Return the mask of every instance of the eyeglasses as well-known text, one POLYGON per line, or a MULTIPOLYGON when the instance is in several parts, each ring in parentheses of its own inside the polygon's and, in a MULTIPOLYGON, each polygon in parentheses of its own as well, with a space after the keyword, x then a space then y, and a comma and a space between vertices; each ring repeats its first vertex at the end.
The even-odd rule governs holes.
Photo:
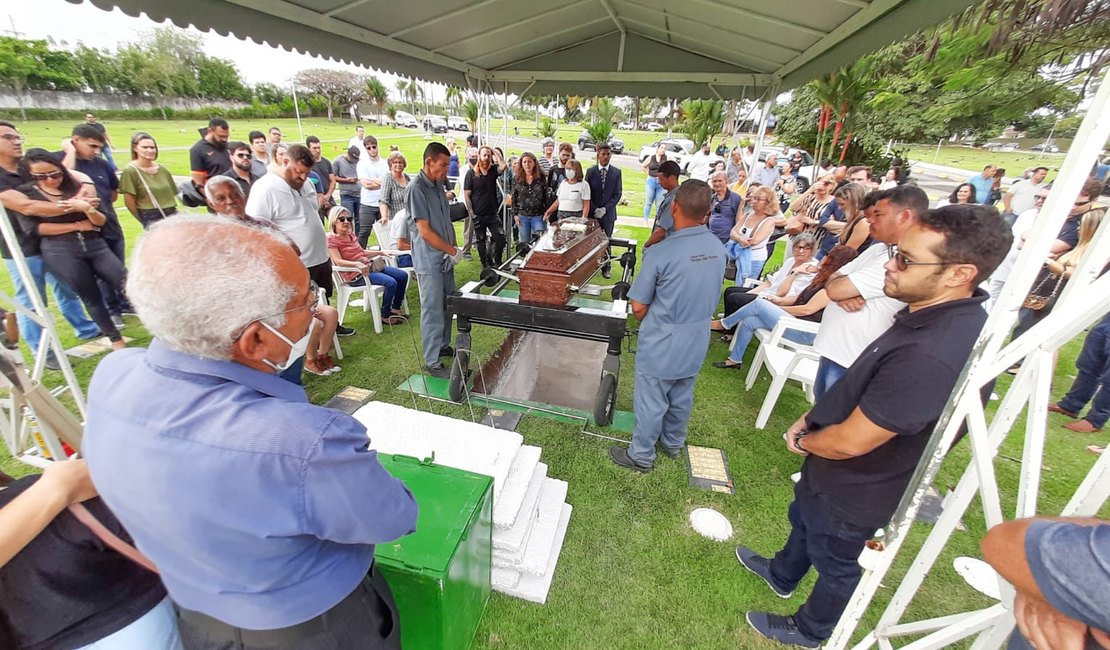
POLYGON ((25 140, 21 135, 15 134, 4 134, 0 136, 1 139, 7 140, 11 142, 21 142, 25 140))
POLYGON ((337 222, 351 222, 353 218, 346 216, 341 216, 336 219, 337 222))
POLYGON ((379 145, 373 144, 367 146, 368 149, 372 148, 373 149, 377 149, 379 145))
POLYGON ((63 177, 65 174, 61 171, 55 171, 47 173, 32 173, 31 177, 36 180, 58 179, 63 177))
POLYGON ((250 158, 250 154, 248 153, 241 153, 239 154, 235 154, 236 159, 237 158, 244 159, 250 158))
POLYGON ((905 271, 911 266, 945 266, 964 263, 965 262, 920 262, 909 259, 902 252, 894 252, 891 258, 895 260, 896 265, 899 271, 905 271))
POLYGON ((813 246, 812 245, 804 244, 797 244, 793 246, 794 250, 812 250, 813 246))

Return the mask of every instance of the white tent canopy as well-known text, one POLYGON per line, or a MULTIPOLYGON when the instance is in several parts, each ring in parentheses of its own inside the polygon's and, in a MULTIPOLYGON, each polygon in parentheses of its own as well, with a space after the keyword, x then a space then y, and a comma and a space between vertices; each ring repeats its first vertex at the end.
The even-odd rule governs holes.
POLYGON ((562 2, 527 0, 442 0, 415 2, 383 0, 87 0, 102 9, 118 8, 130 15, 147 14, 150 18, 297 50, 447 85, 523 95, 587 95, 686 98, 749 98, 767 88, 789 89, 832 71, 881 46, 943 20, 973 4, 971 0, 692 0, 569 0, 562 2))

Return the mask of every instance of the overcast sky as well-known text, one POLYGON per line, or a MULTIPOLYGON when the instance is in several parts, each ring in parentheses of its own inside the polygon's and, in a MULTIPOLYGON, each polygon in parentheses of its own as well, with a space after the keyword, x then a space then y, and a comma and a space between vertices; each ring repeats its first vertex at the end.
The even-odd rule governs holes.
MULTIPOLYGON (((139 33, 161 25, 144 16, 133 18, 118 10, 107 12, 87 3, 73 4, 64 0, 5 0, 0 9, 0 33, 11 36, 13 29, 24 39, 48 39, 60 46, 71 48, 81 41, 89 46, 114 50, 118 44, 136 41, 139 33)), ((290 79, 298 70, 319 67, 347 70, 360 74, 371 73, 368 69, 246 41, 189 28, 187 32, 202 35, 207 55, 233 60, 247 84, 268 82, 280 85, 288 84, 290 79)), ((374 71, 394 95, 396 77, 388 73, 374 71)), ((437 87, 432 94, 437 97, 442 97, 442 89, 437 87)))

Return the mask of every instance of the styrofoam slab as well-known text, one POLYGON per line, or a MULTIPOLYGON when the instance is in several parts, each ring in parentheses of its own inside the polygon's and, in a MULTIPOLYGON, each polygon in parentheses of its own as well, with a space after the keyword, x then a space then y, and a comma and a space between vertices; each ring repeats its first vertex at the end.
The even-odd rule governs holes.
POLYGON ((499 550, 515 552, 523 547, 533 524, 541 493, 546 479, 547 465, 541 462, 537 464, 524 499, 512 526, 506 529, 494 529, 492 537, 493 550, 499 550))
POLYGON ((539 447, 524 445, 519 449, 510 468, 509 474, 499 497, 494 504, 493 513, 493 522, 496 528, 506 529, 512 526, 523 502, 536 467, 540 459, 541 451, 539 447))
POLYGON ((495 505, 506 482, 513 462, 523 442, 522 436, 518 433, 496 429, 479 424, 415 410, 392 404, 374 401, 358 409, 352 416, 367 427, 371 448, 385 453, 406 455, 421 459, 433 456, 438 464, 494 477, 494 502, 495 505))
POLYGON ((495 588, 501 593, 539 604, 544 604, 549 593, 554 573, 558 563, 572 511, 572 506, 564 503, 559 521, 554 543, 547 565, 549 570, 542 576, 532 576, 523 573, 515 586, 506 588, 495 588))
POLYGON ((520 567, 524 574, 536 576, 545 574, 557 532, 561 514, 567 492, 566 482, 548 478, 546 482, 539 508, 539 514, 528 541, 520 556, 520 567))
POLYGON ((516 587, 521 577, 521 572, 511 569, 493 567, 491 571, 491 582, 493 590, 503 593, 507 590, 516 587))

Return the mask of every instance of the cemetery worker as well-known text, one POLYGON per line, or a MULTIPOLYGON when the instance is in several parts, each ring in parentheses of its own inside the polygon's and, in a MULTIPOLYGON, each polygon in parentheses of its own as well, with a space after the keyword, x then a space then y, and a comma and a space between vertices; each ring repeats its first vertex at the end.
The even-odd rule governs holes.
POLYGON ((705 181, 689 180, 676 189, 672 210, 676 229, 644 261, 628 294, 633 314, 641 322, 635 375, 634 404, 636 422, 630 447, 612 446, 608 454, 615 464, 643 473, 652 470, 656 444, 660 444, 665 454, 672 458, 680 458, 687 435, 686 429, 693 405, 695 380, 706 356, 710 335, 708 326, 720 298, 726 258, 725 250, 705 226, 710 207, 711 193, 705 181))
POLYGON ((1032 518, 1004 522, 990 529, 981 542, 983 557, 1016 591, 1012 611, 1018 625, 1006 643, 1009 650, 1032 650, 1073 649, 1096 650, 1110 648, 1110 610, 1105 605, 1105 595, 1110 585, 1110 522, 1093 518, 1032 518))
POLYGON ((426 146, 423 156, 423 169, 407 187, 405 202, 405 208, 410 221, 409 240, 419 288, 421 309, 420 319, 423 359, 427 372, 441 378, 448 377, 448 368, 438 359, 454 354, 451 344, 452 315, 447 308, 447 295, 455 290, 454 267, 463 260, 463 252, 456 244, 456 234, 451 220, 445 190, 450 153, 442 143, 432 142, 426 146))
MULTIPOLYGON (((615 166, 610 164, 612 152, 610 144, 608 142, 596 144, 597 164, 587 170, 585 178, 591 189, 590 193, 593 198, 591 216, 598 220, 607 237, 612 237, 617 216, 617 206, 623 194, 623 188, 621 170, 615 166)), ((607 279, 611 277, 611 265, 608 258, 612 254, 610 250, 602 270, 603 277, 607 279)))
POLYGON ((667 160, 660 164, 657 179, 660 186, 665 192, 657 210, 651 234, 644 244, 645 252, 650 247, 663 240, 663 238, 674 232, 676 227, 672 212, 673 203, 676 191, 679 186, 678 178, 681 173, 681 169, 675 161, 667 160))
POLYGON ((304 355, 318 303, 306 269, 281 233, 214 216, 198 215, 165 220, 149 230, 135 249, 127 288, 144 323, 154 337, 149 348, 108 356, 97 367, 89 389, 91 405, 82 449, 98 492, 155 566, 178 609, 179 629, 186 649, 261 648, 399 648, 397 616, 390 591, 373 562, 374 546, 413 532, 418 508, 410 492, 380 465, 365 427, 349 415, 310 404, 303 388, 276 375, 304 355))
POLYGON ((789 451, 805 457, 788 516, 792 529, 785 545, 771 560, 742 545, 736 548, 736 557, 743 566, 762 578, 778 596, 787 599, 812 567, 820 574, 806 602, 790 617, 749 610, 746 621, 761 635, 787 644, 815 648, 830 637, 862 575, 857 557, 878 528, 888 523, 912 477, 942 411, 966 363, 987 316, 983 306, 988 294, 977 286, 1006 257, 1013 235, 993 207, 966 204, 930 210, 918 217, 898 241, 898 251, 886 262, 885 293, 907 304, 884 333, 868 345, 846 374, 783 434, 789 451))

